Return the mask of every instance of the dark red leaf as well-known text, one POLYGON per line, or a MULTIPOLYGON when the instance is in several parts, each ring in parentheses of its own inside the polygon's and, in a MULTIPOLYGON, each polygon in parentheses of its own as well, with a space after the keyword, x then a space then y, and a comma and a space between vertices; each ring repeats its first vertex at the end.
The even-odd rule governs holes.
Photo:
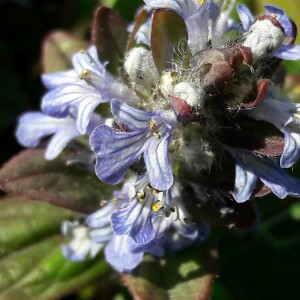
POLYGON ((108 8, 104 7, 99 7, 95 12, 93 24, 92 29, 92 43, 96 45, 98 52, 99 58, 102 62, 106 61, 110 62, 108 63, 107 68, 111 73, 115 75, 119 74, 120 69, 122 61, 127 45, 128 32, 127 31, 128 24, 117 14, 112 10, 108 8))
POLYGON ((168 9, 162 9, 154 11, 152 20, 151 37, 151 47, 154 60, 157 68, 161 72, 167 68, 171 68, 174 60, 174 47, 187 38, 187 31, 185 23, 183 19, 177 14, 173 11, 168 9))
POLYGON ((101 199, 109 199, 111 186, 103 184, 98 180, 93 172, 82 169, 79 171, 76 165, 68 165, 68 160, 72 157, 70 152, 65 152, 56 159, 51 161, 44 160, 44 149, 30 149, 22 152, 7 163, 3 167, 0 171, 0 188, 9 194, 15 196, 19 196, 30 199, 48 202, 53 204, 59 206, 83 213, 91 213, 99 208, 99 203, 101 199))

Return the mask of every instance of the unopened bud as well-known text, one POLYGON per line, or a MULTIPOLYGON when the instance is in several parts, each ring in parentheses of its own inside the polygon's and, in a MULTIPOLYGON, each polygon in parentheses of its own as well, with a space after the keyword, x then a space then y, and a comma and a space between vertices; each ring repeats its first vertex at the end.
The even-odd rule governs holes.
POLYGON ((193 83, 189 82, 183 82, 176 84, 173 91, 173 95, 186 101, 190 106, 194 107, 198 106, 202 106, 201 99, 201 94, 193 83))
POLYGON ((124 68, 130 79, 135 88, 140 91, 144 89, 149 92, 150 92, 154 84, 159 78, 159 74, 154 62, 152 55, 150 51, 142 47, 136 47, 131 50, 128 54, 124 64, 124 68))
POLYGON ((249 31, 245 33, 245 40, 243 46, 247 47, 250 49, 253 56, 253 63, 254 63, 263 58, 273 53, 280 48, 285 38, 284 30, 278 22, 273 18, 269 16, 262 16, 250 27, 249 31))

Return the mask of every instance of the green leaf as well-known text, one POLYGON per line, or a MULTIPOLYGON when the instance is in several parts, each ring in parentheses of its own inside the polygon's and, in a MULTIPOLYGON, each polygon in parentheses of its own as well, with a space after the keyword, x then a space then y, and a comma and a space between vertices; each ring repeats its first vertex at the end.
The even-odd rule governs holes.
MULTIPOLYGON (((220 271, 217 281, 217 287, 221 285, 226 290, 227 294, 233 295, 231 299, 241 299, 245 300, 258 299, 295 299, 296 295, 300 292, 299 282, 300 270, 300 220, 299 218, 300 204, 297 202, 284 209, 284 205, 291 204, 291 199, 280 200, 270 196, 265 199, 258 199, 258 203, 264 202, 268 201, 270 206, 276 206, 280 205, 281 209, 274 212, 267 220, 263 221, 256 231, 240 232, 234 231, 223 233, 219 239, 220 261, 220 271)), ((216 297, 212 297, 213 300, 218 300, 224 298, 218 298, 216 293, 216 297)), ((265 215, 261 215, 262 220, 265 215)))
POLYGON ((127 30, 128 24, 117 14, 112 10, 105 7, 101 7, 96 10, 92 27, 92 41, 96 46, 98 51, 99 59, 103 62, 108 61, 107 69, 114 75, 118 75, 120 71, 121 64, 127 44, 128 33, 127 30))
POLYGON ((112 190, 117 186, 112 186, 101 183, 92 170, 80 169, 77 165, 68 163, 73 159, 76 154, 76 149, 69 148, 56 159, 51 161, 44 160, 44 149, 33 149, 25 150, 5 164, 0 171, 0 188, 9 194, 15 196, 19 196, 30 199, 49 202, 55 205, 84 213, 91 213, 98 209, 100 201, 104 199, 110 199, 112 190))
POLYGON ((53 206, 46 203, 30 201, 20 199, 4 198, 0 203, 0 297, 2 300, 25 299, 37 299, 41 300, 52 299, 58 299, 63 295, 79 289, 107 272, 109 268, 106 263, 99 258, 81 263, 68 261, 61 255, 61 245, 68 240, 60 234, 60 227, 63 220, 76 216, 71 211, 53 206))
POLYGON ((63 31, 53 31, 45 37, 42 46, 42 62, 43 72, 47 73, 50 72, 62 71, 68 69, 72 67, 72 58, 74 54, 82 49, 84 49, 88 46, 87 42, 82 40, 75 36, 67 32, 63 31))
POLYGON ((131 22, 133 19, 136 12, 139 7, 145 4, 143 1, 144 0, 132 0, 128 1, 120 0, 107 0, 105 1, 109 1, 113 3, 113 8, 114 10, 119 12, 122 17, 131 22))
POLYGON ((135 299, 152 300, 150 299, 163 300, 171 299, 174 300, 188 299, 193 300, 205 300, 209 298, 214 275, 216 271, 217 253, 212 246, 207 243, 191 247, 179 252, 174 255, 166 255, 164 259, 158 260, 148 256, 132 274, 123 274, 122 277, 125 284, 129 289, 135 299))
POLYGON ((171 10, 165 9, 162 9, 154 11, 152 19, 151 38, 151 47, 154 61, 159 71, 161 72, 167 68, 171 68, 172 64, 174 60, 174 48, 182 41, 187 38, 187 31, 186 26, 184 21, 178 14, 171 10))

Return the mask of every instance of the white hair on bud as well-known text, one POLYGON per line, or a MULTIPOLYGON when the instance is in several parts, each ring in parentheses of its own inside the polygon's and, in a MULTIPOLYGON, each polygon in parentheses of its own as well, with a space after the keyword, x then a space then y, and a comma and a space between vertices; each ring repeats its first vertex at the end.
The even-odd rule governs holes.
POLYGON ((152 88, 155 83, 159 78, 159 73, 155 65, 152 55, 150 51, 142 47, 137 47, 130 50, 126 58, 124 65, 125 72, 127 73, 131 82, 134 86, 133 87, 139 91, 143 93, 145 91, 150 93, 152 88))
POLYGON ((195 107, 203 106, 203 104, 201 98, 201 94, 202 94, 193 82, 181 82, 174 86, 173 95, 186 101, 190 106, 195 107))
POLYGON ((273 53, 280 48, 284 40, 285 35, 282 31, 282 29, 272 23, 272 21, 268 19, 264 19, 262 20, 258 20, 250 27, 249 31, 245 33, 245 40, 243 46, 250 48, 251 52, 253 56, 253 61, 254 63, 263 58, 273 53))

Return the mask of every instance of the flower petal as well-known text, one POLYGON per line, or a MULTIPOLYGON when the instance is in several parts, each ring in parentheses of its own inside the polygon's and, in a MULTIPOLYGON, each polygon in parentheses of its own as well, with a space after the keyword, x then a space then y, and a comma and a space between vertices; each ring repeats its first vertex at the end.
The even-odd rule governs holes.
POLYGON ((110 224, 111 215, 116 208, 111 201, 107 205, 97 211, 92 214, 89 215, 86 220, 86 224, 90 227, 96 228, 100 228, 104 226, 106 226, 110 224))
POLYGON ((144 154, 144 158, 146 166, 149 176, 150 183, 153 188, 163 191, 168 189, 172 186, 173 182, 173 176, 172 169, 169 162, 168 155, 168 146, 170 138, 169 133, 167 135, 160 139, 154 137, 150 138, 149 142, 147 146, 144 154))
POLYGON ((268 159, 268 160, 264 161, 264 166, 258 166, 259 170, 254 170, 260 173, 259 175, 262 182, 269 187, 272 191, 278 198, 282 199, 289 195, 295 197, 300 197, 300 181, 292 177, 286 173, 279 167, 275 165, 272 161, 268 159))
POLYGON ((299 60, 300 58, 300 45, 282 45, 279 50, 277 50, 274 54, 275 57, 286 60, 299 60))
POLYGON ((239 156, 236 156, 235 183, 233 196, 237 203, 242 203, 248 200, 251 196, 256 185, 258 180, 258 176, 256 176, 252 170, 248 168, 247 163, 242 160, 239 156))
POLYGON ((148 18, 147 21, 140 26, 135 36, 136 43, 138 44, 142 44, 146 45, 150 47, 151 43, 150 41, 151 31, 151 18, 148 18))
POLYGON ((136 243, 140 244, 144 244, 152 240, 155 236, 155 232, 151 223, 150 218, 151 209, 152 201, 149 199, 144 199, 141 203, 139 200, 135 199, 126 207, 118 210, 112 214, 111 220, 113 229, 116 235, 127 235, 131 237, 136 243))
POLYGON ((100 180, 108 183, 115 184, 121 182, 128 168, 139 158, 143 151, 143 147, 146 140, 145 133, 140 131, 130 132, 117 132, 105 125, 100 125, 95 129, 90 138, 91 149, 96 153, 96 173, 100 180))
POLYGON ((201 50, 207 48, 207 45, 209 37, 208 23, 209 19, 209 7, 207 3, 206 3, 202 5, 201 5, 193 15, 186 20, 186 22, 188 33, 188 44, 192 54, 194 54, 201 50))
POLYGON ((80 135, 76 127, 66 127, 66 128, 54 134, 52 138, 50 140, 47 146, 45 153, 45 159, 50 160, 54 159, 60 154, 70 141, 80 135))
POLYGON ((45 154, 45 158, 50 160, 56 158, 70 141, 80 135, 76 127, 74 119, 68 118, 58 119, 47 116, 39 112, 30 112, 25 114, 20 117, 19 122, 16 133, 17 140, 24 146, 29 147, 36 147, 41 141, 45 137, 54 134, 47 147, 45 154))
POLYGON ((101 64, 98 58, 97 50, 95 46, 91 46, 88 50, 84 50, 74 55, 73 58, 72 62, 75 69, 79 76, 81 72, 85 70, 88 70, 93 72, 100 76, 102 76, 105 71, 105 64, 101 64))
POLYGON ((106 226, 106 227, 95 229, 90 232, 90 237, 93 242, 98 244, 102 243, 102 244, 106 243, 111 240, 111 239, 114 235, 113 231, 111 227, 112 226, 106 226))
POLYGON ((123 235, 121 236, 114 236, 112 240, 108 244, 105 249, 105 257, 107 261, 111 264, 116 271, 121 272, 129 272, 139 265, 143 258, 143 252, 138 253, 131 250, 135 244, 133 240, 129 236, 123 235))
POLYGON ((185 1, 179 0, 172 0, 174 1, 166 0, 144 0, 145 4, 153 8, 168 8, 173 10, 178 14, 184 19, 188 18, 190 16, 195 12, 199 5, 200 5, 198 0, 187 0, 189 1, 183 0, 185 1))
POLYGON ((239 3, 237 6, 237 11, 240 19, 242 23, 243 29, 246 31, 248 31, 250 27, 254 22, 254 18, 252 14, 248 8, 248 7, 244 5, 239 3))
MULTIPOLYGON (((270 188, 277 197, 282 199, 289 195, 295 197, 300 197, 300 181, 292 177, 286 173, 269 158, 256 156, 250 152, 246 151, 234 151, 237 164, 241 169, 239 172, 243 177, 249 176, 250 179, 254 177, 254 175, 258 177, 266 186, 270 188)), ((250 191, 245 194, 244 200, 241 198, 235 198, 237 202, 244 202, 249 195, 251 190, 253 191, 252 185, 253 179, 245 189, 250 191), (240 199, 242 201, 238 201, 240 199)), ((241 176, 242 180, 241 183, 246 182, 241 176)), ((242 190, 246 187, 241 186, 242 190)))
POLYGON ((294 27, 292 22, 288 16, 287 16, 283 10, 276 6, 272 5, 264 5, 265 11, 266 9, 267 14, 274 15, 276 16, 276 20, 281 24, 284 29, 286 36, 290 37, 294 37, 296 33, 294 31, 294 27))
POLYGON ((288 168, 292 166, 298 161, 300 154, 300 137, 299 133, 293 132, 289 132, 288 128, 283 128, 282 130, 284 134, 285 138, 285 144, 283 153, 280 160, 280 164, 282 168, 288 168))
POLYGON ((41 76, 41 77, 43 84, 47 89, 53 89, 59 86, 59 85, 70 84, 75 82, 78 80, 78 76, 75 70, 69 70, 67 71, 62 72, 46 73, 41 76))
POLYGON ((102 98, 99 92, 84 82, 79 82, 79 83, 67 85, 64 85, 48 92, 42 99, 42 111, 46 114, 50 116, 59 118, 64 117, 69 114, 71 108, 76 108, 80 105, 82 101, 89 101, 93 100, 98 103, 103 102, 102 98))
POLYGON ((129 128, 133 130, 144 130, 149 128, 149 123, 151 119, 151 117, 155 115, 154 114, 133 108, 130 106, 114 98, 111 102, 111 109, 113 114, 121 123, 125 125, 129 128))

